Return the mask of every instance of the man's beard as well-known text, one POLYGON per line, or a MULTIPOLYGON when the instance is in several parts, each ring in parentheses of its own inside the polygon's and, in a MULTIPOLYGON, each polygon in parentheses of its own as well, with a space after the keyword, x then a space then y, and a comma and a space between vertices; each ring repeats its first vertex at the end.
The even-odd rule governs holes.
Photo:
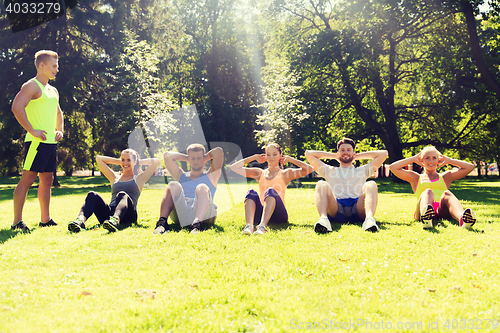
POLYGON ((203 169, 203 166, 202 166, 198 168, 191 167, 191 170, 197 172, 203 169))
POLYGON ((339 160, 343 163, 349 163, 353 161, 354 160, 354 156, 343 156, 339 157, 339 160))

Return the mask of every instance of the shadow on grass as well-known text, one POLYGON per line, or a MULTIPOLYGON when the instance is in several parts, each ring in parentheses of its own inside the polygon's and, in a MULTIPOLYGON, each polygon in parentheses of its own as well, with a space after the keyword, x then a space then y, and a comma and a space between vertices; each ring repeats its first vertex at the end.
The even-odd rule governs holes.
MULTIPOLYGON (((86 177, 71 177, 61 176, 57 178, 62 187, 52 188, 52 197, 71 195, 85 194, 89 191, 94 190, 97 188, 103 189, 108 188, 111 193, 111 187, 109 182, 104 176, 86 177)), ((0 177, 0 201, 7 200, 12 200, 13 196, 13 192, 21 177, 0 177)), ((28 198, 37 197, 38 181, 35 181, 28 192, 28 198)), ((164 182, 163 177, 154 177, 160 179, 150 182, 153 184, 164 182)))
MULTIPOLYGON (((111 194, 111 188, 109 184, 105 185, 98 185, 89 187, 69 188, 52 188, 52 192, 51 197, 65 196, 70 195, 82 195, 97 188, 102 189, 104 192, 107 187, 111 194)), ((11 188, 0 188, 0 201, 11 200, 13 199, 14 186, 11 188)), ((37 196, 38 185, 33 185, 28 192, 28 198, 36 198, 37 196)))
MULTIPOLYGON (((202 227, 201 232, 203 232, 209 230, 213 230, 217 233, 222 233, 226 230, 221 226, 216 224, 210 224, 202 223, 202 227)), ((177 233, 182 231, 185 230, 189 232, 190 230, 190 226, 182 227, 181 227, 179 223, 175 223, 170 220, 169 221, 170 232, 177 232, 177 233)), ((141 226, 141 228, 145 228, 147 229, 151 227, 147 226, 141 226)), ((152 232, 155 228, 151 228, 152 232)))
POLYGON ((15 231, 9 228, 7 229, 0 229, 0 244, 2 244, 9 240, 10 239, 15 237, 18 235, 24 233, 21 231, 15 231))

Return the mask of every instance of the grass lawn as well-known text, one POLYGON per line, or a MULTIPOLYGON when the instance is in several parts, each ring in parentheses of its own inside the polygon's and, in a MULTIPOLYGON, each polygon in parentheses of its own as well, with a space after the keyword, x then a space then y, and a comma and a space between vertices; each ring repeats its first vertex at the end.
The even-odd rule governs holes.
MULTIPOLYGON (((500 261, 500 181, 468 179, 455 182, 451 189, 464 204, 477 212, 478 222, 471 231, 460 228, 455 222, 445 221, 431 231, 424 230, 412 217, 416 200, 408 184, 394 184, 389 181, 379 182, 379 205, 375 216, 382 229, 377 233, 362 232, 360 225, 334 225, 334 232, 326 235, 316 235, 312 228, 318 217, 314 204, 314 182, 304 182, 305 188, 289 188, 286 199, 290 220, 288 228, 272 229, 262 237, 240 235, 244 222, 243 196, 248 187, 245 183, 228 186, 220 182, 216 198, 220 211, 215 227, 194 236, 183 230, 161 235, 152 235, 165 186, 160 178, 144 190, 139 202, 139 224, 111 235, 101 227, 77 234, 67 232, 67 222, 76 217, 87 191, 96 190, 109 200, 111 187, 103 177, 60 177, 61 188, 52 189, 51 215, 60 226, 44 229, 38 228, 39 208, 35 189, 30 190, 24 212, 24 221, 33 229, 29 235, 10 231, 12 219, 12 192, 19 178, 0 178, 0 209, 2 218, 0 228, 0 332, 273 332, 314 331, 377 331, 390 328, 395 331, 500 331, 500 285, 498 265, 500 261)), ((88 221, 87 227, 98 223, 94 217, 88 221)))

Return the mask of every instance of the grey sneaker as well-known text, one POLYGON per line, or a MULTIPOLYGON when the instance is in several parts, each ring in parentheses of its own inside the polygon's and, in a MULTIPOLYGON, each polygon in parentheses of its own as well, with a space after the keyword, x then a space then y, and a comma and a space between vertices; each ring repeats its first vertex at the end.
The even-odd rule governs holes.
POLYGON ((331 224, 328 218, 329 217, 320 217, 317 223, 315 224, 314 229, 316 233, 325 234, 331 232, 332 232, 331 224))
POLYGON ((367 217, 363 223, 362 225, 362 229, 365 231, 369 231, 374 232, 378 231, 379 229, 374 218, 372 217, 367 217))
POLYGON ((81 230, 85 230, 85 225, 83 221, 80 217, 78 217, 74 220, 69 222, 68 225, 68 230, 71 232, 77 233, 81 231, 81 230))
POLYGON ((110 232, 114 232, 118 231, 119 222, 117 217, 111 216, 109 219, 103 222, 103 228, 109 231, 110 232))

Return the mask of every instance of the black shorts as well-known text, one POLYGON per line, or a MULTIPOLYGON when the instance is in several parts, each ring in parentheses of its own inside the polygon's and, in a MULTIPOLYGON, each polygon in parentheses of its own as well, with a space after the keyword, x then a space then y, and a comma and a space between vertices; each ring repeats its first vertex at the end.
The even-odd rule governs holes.
POLYGON ((25 142, 25 153, 24 170, 32 171, 40 173, 43 172, 55 172, 57 165, 57 144, 47 144, 42 142, 34 141, 25 142))

